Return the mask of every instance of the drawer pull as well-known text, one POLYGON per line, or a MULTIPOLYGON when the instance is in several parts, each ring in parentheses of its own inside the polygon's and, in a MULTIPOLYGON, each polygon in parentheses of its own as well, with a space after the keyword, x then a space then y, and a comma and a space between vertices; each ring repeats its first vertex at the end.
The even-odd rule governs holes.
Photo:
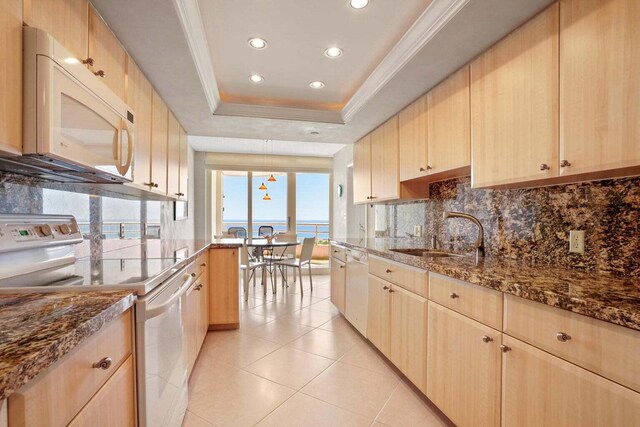
POLYGON ((337 253, 341 251, 338 250, 333 250, 333 253, 337 253))
POLYGON ((109 357, 105 357, 100 360, 100 361, 93 364, 93 368, 102 369, 102 370, 106 370, 110 368, 112 364, 112 359, 109 357))
POLYGON ((191 275, 190 273, 191 277, 195 278, 196 277, 196 273, 191 273, 191 275))
POLYGON ((341 269, 345 267, 342 265, 339 266, 341 269))
POLYGON ((391 293, 395 292, 395 290, 391 289, 389 289, 388 292, 391 293))
POLYGON ((486 343, 492 342, 493 340, 494 339, 486 335, 482 337, 482 341, 486 343))
POLYGON ((390 288, 389 287, 385 285, 384 287, 383 285, 383 290, 389 290, 390 288))
POLYGON ((451 292, 450 294, 450 298, 453 299, 459 298, 459 295, 454 292, 451 292))
POLYGON ((511 351, 511 347, 510 347, 506 345, 502 344, 501 346, 500 344, 500 350, 504 353, 511 351))
POLYGON ((200 267, 206 267, 206 263, 202 263, 201 265, 200 263, 200 267))
POLYGON ((565 342, 571 339, 571 337, 567 334, 563 332, 558 332, 556 335, 557 340, 561 342, 565 342))
POLYGON ((202 289, 203 285, 201 284, 200 284, 196 286, 195 289, 196 291, 200 291, 202 289))
POLYGON ((393 272, 392 271, 391 269, 386 269, 386 273, 388 274, 393 272))

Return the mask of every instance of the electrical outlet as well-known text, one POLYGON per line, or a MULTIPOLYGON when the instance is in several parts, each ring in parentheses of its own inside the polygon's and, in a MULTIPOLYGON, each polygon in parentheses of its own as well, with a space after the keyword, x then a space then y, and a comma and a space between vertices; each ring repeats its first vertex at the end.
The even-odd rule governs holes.
POLYGON ((581 230, 571 230, 569 235, 570 240, 569 251, 572 253, 576 253, 583 254, 585 245, 585 232, 581 230))
POLYGON ((414 228, 414 233, 413 233, 415 237, 421 237, 422 235, 422 226, 420 225, 415 225, 414 228))

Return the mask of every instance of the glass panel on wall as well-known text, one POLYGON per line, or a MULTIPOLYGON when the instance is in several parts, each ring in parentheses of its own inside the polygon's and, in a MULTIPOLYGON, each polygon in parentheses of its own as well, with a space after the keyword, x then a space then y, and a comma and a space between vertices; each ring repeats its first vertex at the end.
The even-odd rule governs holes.
POLYGON ((50 189, 42 189, 43 203, 43 214, 73 215, 78 223, 81 232, 85 235, 89 233, 90 215, 89 201, 90 197, 88 194, 84 194, 50 189))
POLYGON ((254 237, 259 235, 261 225, 263 235, 269 234, 271 229, 267 227, 273 227, 273 233, 283 233, 288 230, 287 197, 287 173, 253 172, 252 187, 252 233, 254 237))
POLYGON ((298 238, 315 237, 317 245, 329 245, 330 213, 330 176, 326 173, 296 173, 296 210, 297 222, 296 227, 298 238))
POLYGON ((241 227, 248 231, 248 172, 223 171, 221 174, 222 178, 222 229, 226 232, 232 227, 241 227))
POLYGON ((132 238, 139 239, 141 236, 141 201, 116 198, 102 197, 102 233, 105 239, 119 239, 132 238))

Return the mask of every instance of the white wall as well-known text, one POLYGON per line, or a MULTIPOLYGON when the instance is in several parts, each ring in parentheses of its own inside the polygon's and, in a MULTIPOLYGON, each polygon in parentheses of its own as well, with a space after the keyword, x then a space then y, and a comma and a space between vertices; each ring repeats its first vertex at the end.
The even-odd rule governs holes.
POLYGON ((348 145, 334 155, 333 162, 333 185, 334 191, 332 192, 333 200, 333 215, 332 219, 333 229, 333 237, 339 238, 349 236, 348 217, 348 213, 351 209, 353 205, 353 196, 350 192, 348 175, 352 170, 347 166, 353 162, 353 145, 348 145), (338 185, 342 185, 343 191, 342 197, 338 196, 336 189, 338 185))

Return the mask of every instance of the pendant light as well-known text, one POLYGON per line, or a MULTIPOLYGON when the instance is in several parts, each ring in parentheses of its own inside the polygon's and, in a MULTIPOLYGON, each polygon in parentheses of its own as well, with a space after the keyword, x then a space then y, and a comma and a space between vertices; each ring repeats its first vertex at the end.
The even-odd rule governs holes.
POLYGON ((270 201, 271 199, 271 198, 268 193, 265 193, 265 196, 263 198, 264 201, 270 201))
POLYGON ((262 182, 258 189, 261 190, 266 191, 267 189, 266 184, 265 186, 264 182, 262 182))
POLYGON ((276 182, 276 179, 272 173, 268 179, 268 182, 276 182))

